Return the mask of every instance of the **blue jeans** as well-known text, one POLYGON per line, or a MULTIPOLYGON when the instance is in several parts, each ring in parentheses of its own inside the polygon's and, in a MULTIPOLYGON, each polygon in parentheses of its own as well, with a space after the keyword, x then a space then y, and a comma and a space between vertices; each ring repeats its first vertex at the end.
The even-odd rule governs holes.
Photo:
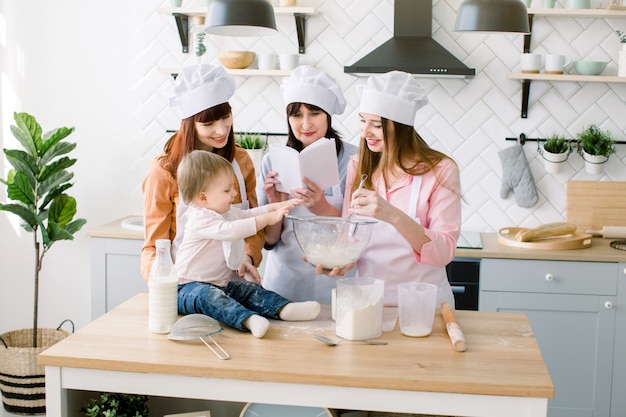
POLYGON ((194 282, 178 285, 178 313, 184 315, 198 313, 207 315, 220 322, 240 330, 247 331, 242 323, 254 313, 270 319, 278 319, 280 310, 291 301, 273 292, 265 289, 259 284, 246 281, 231 281, 224 287, 202 282, 194 282))

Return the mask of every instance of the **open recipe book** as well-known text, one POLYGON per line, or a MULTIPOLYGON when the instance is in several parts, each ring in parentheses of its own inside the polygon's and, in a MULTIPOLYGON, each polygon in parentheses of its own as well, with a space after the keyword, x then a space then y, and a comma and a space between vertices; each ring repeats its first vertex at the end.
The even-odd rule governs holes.
POLYGON ((289 193, 291 189, 305 187, 301 177, 306 177, 323 189, 339 184, 338 162, 336 152, 335 139, 327 139, 321 138, 299 152, 292 148, 276 143, 269 145, 269 153, 273 171, 278 172, 277 179, 281 182, 275 186, 278 191, 289 193))

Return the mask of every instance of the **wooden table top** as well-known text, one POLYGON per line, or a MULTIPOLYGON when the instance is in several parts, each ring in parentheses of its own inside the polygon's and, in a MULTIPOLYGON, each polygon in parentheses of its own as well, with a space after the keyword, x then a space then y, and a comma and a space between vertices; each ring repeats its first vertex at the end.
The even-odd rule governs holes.
POLYGON ((249 333, 228 328, 213 338, 231 355, 231 360, 220 360, 200 341, 173 341, 162 335, 150 333, 147 326, 148 294, 139 294, 45 351, 39 357, 40 365, 128 372, 167 374, 226 379, 433 392, 551 398, 555 390, 526 315, 517 313, 457 311, 456 315, 463 329, 468 345, 466 352, 454 352, 440 316, 437 312, 432 334, 423 338, 404 337, 397 329, 385 333, 378 339, 390 342, 385 346, 372 346, 346 341, 337 347, 329 347, 316 340, 311 334, 318 333, 334 337, 334 322, 328 319, 327 309, 313 322, 290 322, 274 321, 264 339, 256 339, 249 333))

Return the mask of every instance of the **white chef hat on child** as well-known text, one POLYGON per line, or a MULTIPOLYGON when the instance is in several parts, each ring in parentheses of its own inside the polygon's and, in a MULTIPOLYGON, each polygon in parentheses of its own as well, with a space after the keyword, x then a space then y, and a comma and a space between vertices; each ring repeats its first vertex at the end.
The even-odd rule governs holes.
POLYGON ((180 71, 172 87, 169 102, 170 107, 174 108, 179 114, 184 119, 217 105, 228 102, 234 93, 236 84, 233 78, 227 74, 223 67, 204 64, 198 64, 185 67, 180 71))
POLYGON ((377 115, 406 125, 413 126, 415 121, 416 112, 428 103, 425 91, 411 74, 399 71, 392 71, 384 74, 370 76, 365 84, 356 87, 361 99, 359 108, 359 112, 377 115))
POLYGON ((294 69, 289 77, 285 78, 282 83, 280 88, 284 99, 285 106, 295 102, 310 104, 320 108, 330 115, 338 115, 344 112, 346 105, 346 101, 340 87, 333 78, 321 71, 309 66, 303 65, 294 69))

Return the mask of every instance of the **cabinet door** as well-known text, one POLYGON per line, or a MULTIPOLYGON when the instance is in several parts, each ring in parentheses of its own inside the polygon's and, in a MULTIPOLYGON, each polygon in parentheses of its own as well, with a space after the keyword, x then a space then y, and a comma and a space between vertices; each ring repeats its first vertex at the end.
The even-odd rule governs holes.
POLYGON ((527 314, 555 387, 555 397, 549 400, 548 417, 558 417, 609 416, 611 385, 615 311, 610 303, 615 303, 615 296, 579 295, 503 292, 481 292, 481 310, 492 311, 519 312, 527 314))
POLYGON ((626 416, 626 263, 619 264, 618 281, 618 293, 616 307, 615 348, 614 352, 612 398, 611 399, 611 417, 622 417, 626 416))
POLYGON ((92 278, 92 319, 96 318, 120 304, 136 294, 142 292, 147 292, 148 288, 141 275, 140 266, 141 247, 143 246, 143 240, 109 238, 95 238, 91 237, 92 278))

